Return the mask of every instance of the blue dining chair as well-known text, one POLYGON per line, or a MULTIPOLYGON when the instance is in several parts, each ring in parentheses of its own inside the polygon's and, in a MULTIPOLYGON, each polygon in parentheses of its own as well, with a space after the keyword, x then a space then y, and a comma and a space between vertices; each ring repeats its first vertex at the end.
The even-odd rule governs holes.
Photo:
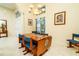
MULTIPOLYGON (((27 51, 28 52, 24 53, 24 55, 28 53, 29 52, 31 52, 30 47, 31 46, 30 43, 31 38, 29 37, 25 37, 24 35, 24 42, 25 48, 27 51)), ((32 48, 31 48, 32 50, 35 46, 36 45, 34 41, 32 41, 32 48)))
POLYGON ((19 42, 21 45, 22 46, 18 48, 22 48, 23 46, 23 42, 22 38, 23 40, 23 35, 22 34, 18 34, 19 42))
POLYGON ((79 44, 79 41, 77 41, 76 42, 75 37, 79 37, 79 34, 73 34, 72 37, 72 39, 70 39, 66 40, 73 44, 79 44))
MULTIPOLYGON (((75 47, 73 46, 79 47, 78 43, 79 45, 79 41, 78 37, 79 39, 79 34, 73 34, 71 39, 66 40, 70 43, 69 44, 68 48, 70 48, 75 47)), ((79 53, 79 49, 78 51, 75 52, 78 53, 79 53)))

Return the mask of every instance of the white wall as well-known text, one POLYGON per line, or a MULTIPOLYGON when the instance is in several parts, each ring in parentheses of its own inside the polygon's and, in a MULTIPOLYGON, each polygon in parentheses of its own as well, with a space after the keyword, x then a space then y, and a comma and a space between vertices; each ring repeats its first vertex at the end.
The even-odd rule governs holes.
POLYGON ((14 36, 15 34, 15 15, 14 11, 12 11, 9 9, 5 8, 1 6, 0 7, 0 19, 2 19, 7 20, 7 24, 8 32, 8 36, 14 36))

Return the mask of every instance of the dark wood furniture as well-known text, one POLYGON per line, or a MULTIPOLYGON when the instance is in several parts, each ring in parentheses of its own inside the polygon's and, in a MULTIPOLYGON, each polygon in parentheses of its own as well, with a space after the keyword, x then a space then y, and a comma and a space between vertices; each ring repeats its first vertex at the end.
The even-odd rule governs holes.
POLYGON ((8 37, 8 33, 7 26, 7 20, 0 20, 0 38, 3 37, 8 37))
POLYGON ((23 34, 18 34, 18 40, 21 45, 19 48, 19 49, 24 47, 23 42, 23 36, 24 38, 23 34))
POLYGON ((78 47, 78 51, 77 49, 76 53, 79 53, 79 34, 73 34, 72 37, 72 39, 70 39, 66 40, 70 43, 69 44, 68 48, 74 48, 74 46, 78 47), (77 40, 74 39, 77 38, 77 40))
POLYGON ((23 43, 24 46, 26 51, 28 52, 24 53, 24 55, 30 52, 32 52, 32 51, 36 46, 36 44, 33 40, 32 42, 32 38, 27 36, 24 36, 23 43))
POLYGON ((36 31, 32 31, 32 33, 42 35, 49 35, 45 33, 39 33, 36 31))
POLYGON ((37 55, 38 56, 43 54, 50 48, 52 40, 52 37, 47 35, 39 35, 31 33, 30 34, 26 34, 23 36, 30 37, 31 37, 30 46, 31 53, 34 55, 37 55), (36 48, 32 49, 33 48, 32 43, 32 41, 35 41, 36 43, 36 48))

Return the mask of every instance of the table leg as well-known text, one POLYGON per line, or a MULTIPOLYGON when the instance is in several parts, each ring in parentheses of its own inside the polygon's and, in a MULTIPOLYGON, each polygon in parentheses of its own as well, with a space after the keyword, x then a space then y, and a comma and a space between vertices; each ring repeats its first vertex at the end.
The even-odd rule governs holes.
POLYGON ((72 44, 73 43, 69 42, 69 46, 66 48, 73 48, 72 44))

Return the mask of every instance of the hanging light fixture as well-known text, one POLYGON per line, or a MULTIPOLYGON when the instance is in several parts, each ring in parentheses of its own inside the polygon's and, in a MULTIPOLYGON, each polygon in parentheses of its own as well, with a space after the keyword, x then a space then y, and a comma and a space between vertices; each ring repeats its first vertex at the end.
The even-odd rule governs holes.
POLYGON ((45 13, 45 8, 46 10, 45 5, 40 5, 42 4, 36 5, 37 4, 33 5, 33 4, 29 6, 29 13, 31 13, 35 15, 39 15, 40 14, 45 13))

